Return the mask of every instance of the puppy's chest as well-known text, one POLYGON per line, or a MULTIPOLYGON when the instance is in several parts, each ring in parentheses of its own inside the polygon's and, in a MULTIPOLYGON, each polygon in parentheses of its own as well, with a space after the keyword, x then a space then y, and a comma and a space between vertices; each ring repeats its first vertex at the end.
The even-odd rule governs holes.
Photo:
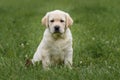
POLYGON ((54 41, 56 40, 48 40, 46 43, 46 48, 50 57, 52 63, 61 63, 61 61, 63 61, 66 54, 67 54, 67 50, 69 50, 72 46, 72 41, 69 39, 62 39, 58 40, 54 41))
POLYGON ((62 63, 60 62, 64 60, 64 57, 66 53, 67 46, 67 42, 65 41, 66 42, 62 41, 55 41, 53 42, 52 43, 50 47, 49 45, 49 54, 51 57, 52 64, 53 63, 62 63))
POLYGON ((68 44, 70 44, 70 41, 66 40, 59 40, 57 41, 51 41, 49 45, 48 46, 51 54, 55 55, 64 54, 64 53, 66 50, 67 48, 68 50, 68 44))
POLYGON ((52 49, 59 51, 60 49, 60 51, 66 48, 67 44, 66 45, 66 40, 65 42, 63 41, 54 41, 56 42, 52 42, 51 50, 52 49))

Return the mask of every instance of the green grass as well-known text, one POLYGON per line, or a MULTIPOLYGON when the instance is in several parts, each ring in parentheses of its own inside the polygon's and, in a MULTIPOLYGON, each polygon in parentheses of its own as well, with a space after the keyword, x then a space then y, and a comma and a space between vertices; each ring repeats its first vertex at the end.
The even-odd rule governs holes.
POLYGON ((118 0, 63 0, 65 1, 59 0, 51 0, 53 1, 45 0, 0 0, 0 80, 120 80, 120 25, 120 4, 119 6, 120 1, 118 0), (58 67, 54 67, 50 70, 45 72, 42 68, 41 64, 33 67, 33 66, 27 68, 24 66, 25 62, 25 58, 26 56, 30 58, 32 58, 33 55, 42 37, 45 27, 41 25, 41 19, 45 14, 45 13, 54 9, 58 9, 63 10, 69 13, 72 17, 74 21, 74 25, 71 28, 71 29, 73 36, 73 46, 74 50, 73 65, 73 69, 71 70, 67 69, 62 66, 58 67))

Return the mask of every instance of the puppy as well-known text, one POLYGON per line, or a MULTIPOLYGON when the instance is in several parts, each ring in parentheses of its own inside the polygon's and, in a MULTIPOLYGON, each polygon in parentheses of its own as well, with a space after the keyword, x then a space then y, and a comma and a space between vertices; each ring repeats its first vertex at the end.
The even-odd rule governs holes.
POLYGON ((63 11, 59 10, 53 10, 55 11, 48 12, 42 19, 42 24, 46 26, 45 32, 44 33, 43 38, 36 51, 33 57, 32 62, 33 64, 38 61, 42 61, 42 65, 44 69, 49 69, 49 66, 63 63, 65 64, 65 66, 69 67, 71 70, 73 53, 72 42, 72 36, 71 32, 69 28, 73 23, 73 21, 69 14, 63 11))

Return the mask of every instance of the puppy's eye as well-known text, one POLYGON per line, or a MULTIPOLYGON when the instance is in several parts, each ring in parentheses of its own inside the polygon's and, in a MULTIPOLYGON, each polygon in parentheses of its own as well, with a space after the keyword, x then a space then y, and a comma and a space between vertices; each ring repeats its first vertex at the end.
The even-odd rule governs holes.
POLYGON ((60 20, 60 22, 64 22, 64 20, 60 20))
POLYGON ((50 22, 54 22, 54 20, 50 20, 50 22))

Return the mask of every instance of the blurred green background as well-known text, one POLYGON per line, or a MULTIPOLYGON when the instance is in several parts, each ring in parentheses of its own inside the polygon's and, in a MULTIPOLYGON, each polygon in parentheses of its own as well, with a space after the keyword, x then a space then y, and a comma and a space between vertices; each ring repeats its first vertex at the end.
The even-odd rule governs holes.
POLYGON ((1 75, 0 76, 0 80, 119 80, 120 70, 120 25, 120 0, 62 0, 9 0, 0 0, 0 71, 1 75), (58 9, 68 12, 70 14, 74 21, 74 23, 71 29, 73 36, 73 46, 74 50, 73 65, 73 69, 71 70, 67 69, 62 66, 57 66, 53 68, 49 71, 44 71, 41 66, 41 64, 27 68, 24 66, 26 57, 31 58, 32 58, 33 55, 36 49, 42 38, 43 33, 45 29, 45 27, 41 25, 41 18, 48 12, 52 10, 55 10, 58 9))

